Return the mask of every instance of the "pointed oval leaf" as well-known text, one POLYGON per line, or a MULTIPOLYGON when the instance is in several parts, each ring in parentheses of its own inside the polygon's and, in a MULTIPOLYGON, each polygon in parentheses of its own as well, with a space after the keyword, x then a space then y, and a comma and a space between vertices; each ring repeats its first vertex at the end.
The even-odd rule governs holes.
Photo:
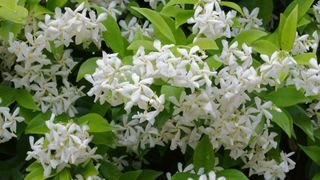
MULTIPOLYGON (((155 31, 159 32, 162 36, 166 38, 166 40, 170 42, 175 44, 175 38, 170 28, 166 22, 161 16, 158 12, 146 8, 142 8, 132 7, 132 8, 140 13, 148 19, 152 24, 155 30, 155 31)), ((157 37, 161 40, 161 37, 157 37)), ((165 40, 164 38, 163 40, 165 40)))

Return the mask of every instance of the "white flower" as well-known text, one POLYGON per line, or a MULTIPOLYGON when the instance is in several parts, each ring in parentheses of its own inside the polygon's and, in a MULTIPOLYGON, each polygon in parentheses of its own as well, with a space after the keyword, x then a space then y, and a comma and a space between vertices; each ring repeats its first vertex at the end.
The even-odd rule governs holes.
POLYGON ((204 2, 204 8, 200 3, 195 6, 195 12, 194 17, 189 19, 187 23, 194 24, 192 30, 194 34, 197 34, 197 38, 198 37, 203 34, 205 36, 209 38, 214 38, 214 39, 218 38, 222 36, 231 37, 231 31, 230 29, 233 24, 233 23, 232 19, 236 16, 236 12, 232 10, 227 13, 227 14, 222 10, 217 2, 218 1, 207 1, 209 2, 204 2))
POLYGON ((84 2, 77 7, 74 11, 69 8, 65 8, 65 13, 62 13, 60 8, 56 8, 55 13, 54 20, 47 14, 45 18, 45 22, 40 22, 39 26, 43 31, 44 36, 50 41, 53 41, 56 46, 57 47, 61 45, 69 46, 70 43, 73 42, 73 38, 75 38, 75 43, 78 44, 84 43, 93 42, 100 48, 100 41, 101 33, 106 30, 106 29, 102 23, 102 21, 106 18, 106 14, 104 12, 97 17, 94 11, 89 11, 89 17, 90 18, 86 17, 87 9, 84 8, 84 2))
MULTIPOLYGON (((10 109, 7 107, 0 107, 0 127, 1 125, 0 132, 0 143, 3 143, 8 141, 14 137, 16 137, 17 123, 17 122, 21 122, 25 119, 23 117, 19 116, 18 116, 20 108, 16 108, 13 113, 10 113, 10 109)), ((0 100, 1 102, 1 98, 0 100)))
POLYGON ((262 19, 259 19, 258 16, 259 12, 259 8, 257 7, 253 9, 251 13, 249 13, 249 10, 245 7, 243 7, 243 9, 244 17, 238 19, 239 23, 243 25, 244 26, 243 29, 245 30, 254 28, 259 29, 261 29, 262 21, 262 19))
POLYGON ((150 37, 151 37, 153 33, 153 28, 150 26, 148 21, 145 21, 142 27, 140 25, 137 21, 137 19, 136 17, 132 17, 130 21, 129 21, 127 25, 126 22, 124 20, 120 20, 119 23, 119 24, 122 29, 122 33, 121 31, 122 36, 127 38, 128 42, 132 42, 138 30, 139 31, 145 36, 150 37))
POLYGON ((312 33, 313 39, 310 39, 308 34, 305 34, 301 36, 300 37, 297 31, 296 35, 293 48, 292 47, 291 53, 294 55, 296 55, 308 52, 309 51, 312 49, 312 50, 315 54, 318 48, 319 39, 318 34, 316 31, 312 33))
POLYGON ((295 67, 296 63, 296 62, 287 52, 283 51, 277 51, 272 54, 270 58, 269 57, 265 55, 261 55, 261 59, 266 62, 260 66, 260 71, 262 75, 263 81, 270 84, 271 85, 280 84, 286 77, 291 69, 295 67))
POLYGON ((87 163, 90 159, 96 160, 101 158, 101 156, 95 154, 96 148, 91 148, 89 144, 93 138, 88 135, 88 126, 80 126, 72 122, 66 124, 58 123, 53 122, 55 117, 53 113, 50 120, 46 121, 46 125, 50 131, 34 143, 34 137, 30 136, 30 144, 32 151, 28 151, 26 160, 35 159, 41 164, 44 169, 44 176, 46 177, 50 176, 52 170, 56 170, 58 172, 65 168, 71 165, 78 165, 87 163))

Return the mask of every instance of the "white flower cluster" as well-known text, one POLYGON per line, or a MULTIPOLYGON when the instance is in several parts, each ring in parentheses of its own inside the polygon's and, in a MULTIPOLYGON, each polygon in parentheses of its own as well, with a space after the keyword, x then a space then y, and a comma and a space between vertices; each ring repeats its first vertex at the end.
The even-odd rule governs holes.
POLYGON ((137 18, 133 16, 127 25, 126 21, 122 20, 119 21, 119 24, 122 29, 122 33, 121 33, 123 37, 127 38, 128 42, 132 42, 135 36, 138 32, 147 37, 150 37, 150 39, 153 35, 153 31, 154 31, 151 25, 150 23, 149 25, 149 21, 145 21, 142 27, 137 21, 137 18))
MULTIPOLYGON (((217 176, 215 172, 214 171, 210 171, 207 175, 206 173, 205 175, 204 168, 200 168, 197 172, 195 172, 193 164, 190 164, 184 168, 183 167, 182 163, 179 162, 178 165, 178 169, 177 173, 183 173, 187 172, 192 174, 196 174, 200 176, 199 179, 200 180, 226 180, 226 178, 222 176, 218 178, 215 176, 217 176)), ((169 180, 173 179, 171 177, 171 173, 167 172, 166 175, 167 179, 169 180)), ((188 180, 195 180, 192 178, 188 178, 188 180)), ((220 170, 222 170, 221 168, 220 170)))
POLYGON ((144 2, 149 2, 149 4, 152 9, 156 9, 158 7, 159 3, 162 3, 164 6, 166 3, 166 1, 164 0, 144 0, 144 2))
POLYGON ((100 14, 97 18, 95 11, 88 11, 89 17, 90 18, 86 17, 87 11, 84 7, 84 3, 81 3, 74 11, 66 6, 64 14, 60 8, 56 8, 55 13, 54 20, 48 15, 45 16, 45 22, 40 22, 39 26, 43 31, 44 36, 47 41, 53 41, 56 47, 62 45, 69 46, 69 44, 73 42, 73 38, 75 38, 75 44, 84 44, 94 42, 96 46, 100 47, 101 39, 101 33, 106 30, 102 22, 106 17, 105 13, 100 14))
MULTIPOLYGON (((0 132, 0 143, 3 143, 8 141, 14 137, 16 137, 17 123, 17 122, 21 122, 25 119, 23 117, 19 116, 18 117, 19 112, 19 108, 16 108, 13 113, 10 113, 10 108, 6 107, 0 107, 0 127, 1 125, 0 132)), ((1 104, 1 100, 0 98, 0 102, 1 104)))
POLYGON ((317 22, 320 23, 320 1, 318 1, 314 6, 313 4, 313 9, 315 17, 317 22))
POLYGON ((49 15, 46 16, 44 23, 40 22, 39 25, 43 30, 34 33, 34 37, 31 33, 26 33, 26 41, 16 41, 10 40, 9 52, 14 54, 17 58, 14 67, 14 72, 9 71, 4 73, 5 79, 14 83, 15 88, 24 88, 33 93, 34 99, 44 113, 49 110, 56 114, 68 113, 70 116, 74 116, 77 111, 74 106, 76 100, 84 94, 81 91, 82 88, 78 88, 69 83, 68 78, 76 64, 71 55, 72 51, 67 49, 63 51, 63 54, 53 60, 47 58, 46 51, 52 52, 52 48, 59 48, 64 45, 68 47, 75 37, 75 44, 85 43, 92 41, 99 47, 100 43, 101 32, 105 29, 101 22, 105 17, 104 13, 100 14, 97 19, 94 11, 89 11, 90 18, 85 17, 88 10, 84 9, 84 4, 81 4, 74 12, 69 8, 65 8, 66 13, 62 14, 61 9, 56 9, 55 19, 51 19, 49 15), (51 47, 49 43, 53 43, 55 47, 51 47))
POLYGON ((204 1, 199 1, 195 6, 195 12, 194 17, 190 18, 188 21, 189 24, 194 24, 192 30, 194 34, 197 34, 197 36, 203 35, 206 37, 215 39, 223 36, 227 37, 231 37, 231 27, 233 24, 233 18, 236 17, 236 11, 230 11, 226 14, 221 8, 219 4, 220 0, 206 0, 204 1))
POLYGON ((297 31, 296 35, 293 48, 291 51, 292 55, 296 55, 308 52, 309 51, 312 49, 312 52, 315 54, 318 48, 319 38, 317 31, 314 31, 312 35, 313 39, 310 39, 309 35, 307 34, 300 36, 297 31))
POLYGON ((57 114, 61 114, 66 111, 71 117, 77 112, 73 104, 77 99, 83 95, 80 89, 69 83, 68 76, 73 68, 76 64, 71 57, 71 50, 65 50, 61 58, 51 62, 43 52, 46 48, 46 41, 45 37, 41 35, 35 38, 30 34, 26 34, 27 41, 10 41, 9 52, 15 54, 17 58, 14 67, 15 72, 6 72, 2 74, 5 75, 5 79, 14 83, 15 88, 23 88, 33 93, 33 97, 35 101, 41 108, 42 112, 49 110, 57 114), (58 83, 61 78, 63 86, 59 89, 58 83))
POLYGON ((111 16, 115 19, 117 19, 117 16, 123 15, 121 14, 127 9, 127 5, 129 2, 129 0, 89 0, 90 3, 94 3, 100 6, 107 14, 111 16))
POLYGON ((102 158, 100 155, 96 155, 95 152, 97 148, 91 148, 89 144, 93 138, 89 136, 88 129, 88 125, 80 126, 72 122, 66 124, 53 122, 55 117, 53 113, 50 120, 46 121, 46 125, 49 130, 49 132, 45 134, 45 137, 42 137, 35 142, 33 135, 29 138, 32 151, 27 152, 28 155, 26 159, 27 160, 34 158, 37 162, 41 164, 44 169, 44 176, 48 178, 54 169, 58 172, 71 165, 78 165, 87 163, 90 159, 96 160, 102 158))
POLYGON ((259 8, 257 7, 253 9, 251 13, 249 11, 245 6, 243 9, 244 17, 239 18, 238 21, 242 26, 244 28, 241 30, 256 29, 261 29, 261 25, 263 24, 261 19, 258 18, 259 12, 259 8))
MULTIPOLYGON (((87 94, 95 95, 95 99, 102 103, 106 101, 114 106, 119 105, 123 103, 128 115, 124 115, 120 121, 111 121, 116 128, 116 134, 119 140, 117 145, 126 147, 131 151, 136 152, 140 149, 151 148, 158 145, 170 144, 170 149, 174 150, 178 148, 184 153, 188 145, 194 149, 204 133, 208 135, 215 150, 222 148, 230 150, 230 156, 235 159, 239 158, 248 163, 252 158, 247 158, 253 153, 257 153, 255 147, 250 146, 252 139, 262 138, 266 144, 274 144, 275 133, 269 133, 267 129, 272 126, 270 122, 272 116, 268 109, 274 108, 271 102, 263 102, 257 97, 253 98, 255 103, 248 107, 245 105, 252 100, 248 93, 261 91, 260 84, 267 84, 285 69, 272 70, 273 66, 267 63, 262 64, 261 73, 252 67, 252 48, 244 44, 239 49, 237 41, 229 46, 227 41, 223 41, 223 49, 220 56, 215 56, 216 60, 220 61, 223 65, 218 72, 211 69, 205 60, 208 56, 196 46, 188 49, 177 48, 173 53, 173 45, 161 45, 159 41, 154 41, 155 51, 147 53, 141 47, 133 57, 133 65, 122 65, 116 54, 108 54, 104 53, 103 58, 97 61, 98 66, 94 74, 86 75, 86 79, 94 85, 87 94), (188 91, 182 91, 180 98, 166 97, 170 102, 165 102, 163 95, 158 96, 150 87, 153 82, 160 79, 171 86, 178 87, 188 91), (163 112, 165 103, 173 104, 173 112, 164 123, 160 130, 154 126, 158 115, 163 112), (257 133, 256 129, 259 123, 263 123, 263 118, 267 124, 262 128, 262 133, 257 133), (133 105, 143 110, 130 113, 133 105), (268 64, 271 70, 267 68, 268 64)), ((281 52, 275 52, 270 63, 286 64, 283 59, 288 58, 289 63, 292 58, 281 56, 281 52)), ((274 175, 275 178, 280 177, 294 166, 290 165, 287 169, 277 169, 278 173, 274 175)), ((266 168, 253 171, 257 174, 263 174, 272 173, 272 170, 266 168)), ((259 161, 267 161, 266 153, 271 149, 266 149, 263 153, 263 158, 259 156, 259 161)), ((245 167, 253 169, 257 165, 252 164, 245 167)), ((261 57, 267 59, 266 55, 261 57)))

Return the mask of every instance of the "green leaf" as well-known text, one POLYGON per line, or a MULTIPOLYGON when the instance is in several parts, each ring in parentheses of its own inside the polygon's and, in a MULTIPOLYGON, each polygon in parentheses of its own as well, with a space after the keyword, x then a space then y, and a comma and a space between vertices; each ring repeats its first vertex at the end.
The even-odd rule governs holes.
POLYGON ((118 170, 116 166, 115 166, 111 163, 103 161, 101 162, 100 171, 105 178, 109 180, 118 180, 122 173, 118 170))
POLYGON ((187 20, 193 16, 194 15, 194 11, 192 10, 183 10, 185 11, 181 11, 176 14, 175 19, 175 27, 177 28, 183 24, 187 22, 187 20))
POLYGON ((311 100, 303 95, 305 94, 301 91, 298 91, 294 86, 290 85, 291 86, 284 87, 270 93, 264 96, 261 96, 261 98, 272 101, 273 103, 279 107, 287 107, 295 105, 301 103, 305 103, 310 101, 311 100))
POLYGON ((201 48, 199 49, 206 50, 215 50, 219 49, 218 46, 214 40, 210 38, 198 38, 195 42, 188 46, 198 46, 201 48))
POLYGON ((244 16, 244 14, 240 6, 237 4, 233 2, 225 1, 221 1, 220 4, 221 6, 225 6, 233 9, 237 11, 243 16, 244 16))
POLYGON ((171 0, 171 2, 170 0, 166 6, 170 6, 178 4, 195 4, 199 2, 198 0, 171 0))
POLYGON ((320 180, 320 172, 317 172, 312 178, 312 180, 320 180))
POLYGON ((314 0, 297 0, 298 6, 299 7, 298 10, 298 20, 302 19, 303 17, 307 12, 310 8, 311 6, 314 2, 314 0))
POLYGON ((138 176, 137 180, 154 180, 162 174, 164 173, 158 171, 152 170, 145 169, 147 170, 143 170, 141 174, 138 176))
POLYGON ((96 144, 97 145, 106 145, 106 146, 114 148, 115 147, 116 137, 113 132, 109 131, 110 132, 89 133, 94 136, 93 137, 92 143, 96 144))
POLYGON ((25 134, 44 134, 48 132, 49 130, 46 125, 45 122, 45 121, 49 120, 50 116, 50 114, 49 112, 44 114, 42 113, 40 113, 31 120, 28 124, 25 130, 25 134))
POLYGON ((160 36, 157 36, 157 33, 156 35, 159 39, 165 42, 176 44, 174 35, 169 26, 159 13, 155 11, 146 8, 142 8, 132 7, 132 8, 140 13, 148 19, 152 24, 156 34, 156 32, 160 33, 160 36))
POLYGON ((211 70, 216 70, 220 67, 221 67, 223 63, 220 62, 215 59, 214 56, 210 56, 212 57, 207 58, 205 62, 207 63, 211 70))
POLYGON ((290 51, 292 49, 294 42, 296 34, 298 18, 298 6, 296 6, 290 13, 288 16, 289 17, 281 16, 285 19, 284 22, 283 26, 281 27, 280 40, 280 45, 282 50, 290 51))
POLYGON ((172 180, 186 180, 190 178, 195 179, 199 179, 199 175, 191 173, 185 172, 180 172, 182 173, 177 173, 172 176, 171 179, 172 180))
POLYGON ((25 90, 20 89, 16 91, 16 97, 15 97, 18 104, 23 107, 27 109, 36 110, 40 110, 38 106, 35 103, 32 96, 29 92, 25 90))
POLYGON ((317 55, 314 53, 302 53, 304 54, 300 54, 293 57, 297 63, 297 64, 306 65, 310 65, 310 59, 315 58, 313 59, 317 59, 317 55))
POLYGON ((231 42, 231 44, 237 41, 239 46, 242 46, 243 43, 246 43, 248 45, 252 45, 250 44, 261 38, 269 34, 264 31, 253 29, 248 29, 250 30, 246 30, 238 34, 231 42))
POLYGON ((1 6, 3 7, 0 7, 0 18, 16 23, 20 24, 24 24, 27 16, 28 16, 28 10, 21 6, 15 6, 14 8, 10 8, 5 6, 1 6))
POLYGON ((96 57, 93 57, 86 60, 86 61, 82 63, 79 69, 76 80, 77 82, 81 80, 86 74, 93 74, 95 71, 97 66, 96 61, 100 58, 96 57))
POLYGON ((180 98, 181 93, 184 91, 184 88, 169 86, 171 85, 164 85, 161 87, 161 91, 160 92, 165 95, 165 99, 168 100, 170 99, 168 98, 172 96, 175 97, 178 101, 180 98))
POLYGON ((93 165, 93 161, 92 160, 88 162, 85 167, 81 168, 83 167, 79 166, 81 167, 80 170, 79 170, 84 177, 85 179, 89 177, 90 176, 95 176, 99 174, 99 173, 94 164, 93 165))
POLYGON ((255 41, 255 42, 251 44, 251 46, 253 49, 255 51, 259 53, 264 54, 270 56, 276 51, 280 50, 279 49, 277 46, 270 41, 266 40, 259 40, 255 41))
POLYGON ((25 180, 30 180, 41 179, 45 179, 44 176, 44 171, 41 165, 42 164, 37 163, 33 165, 31 170, 31 168, 29 168, 28 172, 29 170, 29 172, 25 178, 25 180))
POLYGON ((106 43, 114 52, 119 53, 120 56, 123 57, 125 53, 126 48, 125 47, 124 40, 121 34, 121 32, 117 22, 116 21, 113 17, 109 15, 106 20, 103 21, 103 25, 106 27, 106 31, 104 31, 102 35, 104 40, 106 43))
POLYGON ((122 174, 119 178, 119 180, 137 180, 139 176, 142 172, 142 170, 137 170, 135 171, 129 171, 122 174))
POLYGON ((195 168, 196 172, 197 171, 201 168, 204 168, 205 172, 209 173, 212 169, 213 170, 215 162, 215 154, 212 145, 208 136, 206 135, 205 134, 197 145, 194 151, 193 158, 193 164, 195 168))
POLYGON ((67 168, 65 168, 57 174, 54 178, 53 180, 68 180, 72 179, 72 177, 69 169, 67 168))
POLYGON ((162 9, 160 13, 163 15, 171 17, 175 17, 179 12, 184 11, 183 9, 176 6, 166 6, 163 8, 162 9))
POLYGON ((49 10, 54 11, 56 7, 62 7, 69 1, 67 0, 48 0, 48 2, 46 4, 48 9, 51 9, 49 10))
POLYGON ((306 155, 312 159, 316 164, 320 166, 320 147, 318 146, 312 145, 314 146, 305 146, 299 145, 300 148, 304 151, 306 155))
POLYGON ((248 180, 248 179, 241 171, 234 169, 226 169, 217 173, 217 177, 219 177, 223 176, 224 177, 228 180, 248 180))
POLYGON ((0 3, 0 7, 5 7, 13 9, 17 6, 15 5, 17 5, 15 0, 1 0, 0 3))
POLYGON ((142 46, 143 46, 145 50, 152 50, 150 51, 156 50, 153 45, 154 42, 149 40, 134 40, 127 48, 128 50, 132 50, 136 51, 137 50, 142 46))
POLYGON ((272 121, 278 125, 288 136, 290 139, 293 133, 293 122, 292 118, 287 115, 283 110, 280 112, 276 110, 272 109, 269 110, 269 111, 272 115, 272 121))
POLYGON ((78 120, 79 123, 81 124, 85 124, 89 126, 89 132, 107 132, 112 130, 112 128, 106 120, 100 115, 95 113, 90 113, 83 116, 81 116, 78 120))
POLYGON ((14 99, 16 93, 15 89, 8 86, 0 85, 0 97, 1 101, 0 105, 7 106, 8 106, 14 102, 15 101, 15 97, 14 99))
POLYGON ((313 126, 311 120, 304 110, 301 107, 297 106, 292 106, 285 109, 290 113, 290 114, 293 120, 293 123, 296 125, 306 133, 310 139, 314 141, 315 139, 314 140, 313 130, 313 126))

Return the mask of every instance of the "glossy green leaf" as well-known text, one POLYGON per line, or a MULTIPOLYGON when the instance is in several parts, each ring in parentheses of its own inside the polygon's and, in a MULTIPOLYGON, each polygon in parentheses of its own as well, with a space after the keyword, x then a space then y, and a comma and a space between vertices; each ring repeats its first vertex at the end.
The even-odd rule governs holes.
POLYGON ((138 177, 137 180, 154 180, 158 178, 162 173, 163 175, 163 173, 158 171, 152 170, 150 170, 146 169, 145 171, 144 169, 138 177))
POLYGON ((53 179, 54 180, 68 180, 72 179, 72 177, 69 169, 67 168, 65 168, 57 174, 53 179))
POLYGON ((281 49, 284 50, 289 51, 292 49, 294 42, 296 34, 298 18, 298 6, 296 6, 291 12, 288 16, 289 17, 281 16, 286 19, 285 20, 280 32, 280 41, 281 49))
POLYGON ((107 132, 91 133, 89 134, 93 135, 93 138, 92 143, 98 145, 105 145, 109 147, 115 148, 115 144, 117 139, 116 138, 116 137, 113 132, 109 131, 107 132))
POLYGON ((172 180, 186 180, 190 178, 195 179, 199 179, 199 175, 192 173, 184 172, 180 172, 182 173, 177 173, 172 176, 171 179, 172 180))
POLYGON ((292 118, 287 115, 283 110, 280 112, 277 110, 272 109, 268 111, 272 114, 272 121, 278 125, 288 136, 290 139, 293 133, 293 122, 292 118))
POLYGON ((314 2, 314 0, 296 0, 299 8, 298 9, 298 20, 302 19, 303 17, 307 12, 310 8, 314 2))
POLYGON ((304 54, 300 54, 293 57, 297 63, 297 64, 306 65, 310 65, 310 63, 309 63, 311 58, 317 59, 317 55, 314 53, 302 53, 304 54))
POLYGON ((310 139, 314 141, 313 128, 313 126, 311 120, 304 110, 299 106, 292 106, 285 109, 290 113, 290 114, 293 120, 293 123, 301 129, 310 139))
POLYGON ((160 33, 161 35, 161 37, 157 37, 161 40, 162 39, 165 41, 167 41, 171 43, 176 43, 174 35, 169 26, 159 13, 155 11, 145 8, 139 8, 133 7, 133 8, 144 16, 152 23, 154 30, 160 33), (162 38, 162 36, 165 38, 165 39, 162 38))
POLYGON ((85 115, 84 115, 79 118, 78 121, 81 124, 85 124, 89 126, 89 132, 107 132, 112 130, 112 126, 100 115, 95 113, 90 113, 85 115))
POLYGON ((302 91, 298 91, 294 86, 286 86, 288 87, 279 88, 279 89, 268 94, 262 97, 264 99, 272 101, 273 103, 279 107, 287 107, 295 105, 301 103, 305 103, 310 101, 310 99, 306 97, 302 91))
POLYGON ((136 40, 132 42, 127 48, 128 50, 132 50, 136 51, 137 50, 142 46, 143 46, 145 50, 156 50, 153 45, 154 42, 149 40, 136 40))
POLYGON ((316 164, 320 166, 320 147, 318 146, 312 145, 314 146, 305 146, 299 145, 299 146, 309 158, 311 158, 316 164))
POLYGON ((101 163, 100 169, 99 167, 100 171, 105 178, 109 180, 118 180, 122 173, 118 170, 116 166, 115 166, 111 163, 103 161, 101 163))
POLYGON ((85 167, 81 167, 79 171, 81 172, 82 176, 84 176, 85 179, 89 177, 90 176, 95 176, 99 174, 99 173, 92 161, 89 161, 86 165, 85 167))
POLYGON ((204 168, 205 172, 207 172, 207 173, 213 170, 215 163, 215 153, 213 147, 209 138, 207 135, 204 135, 200 141, 197 145, 194 151, 193 158, 193 164, 195 168, 196 171, 200 169, 200 168, 204 168))
POLYGON ((48 113, 42 114, 44 113, 40 113, 32 119, 28 124, 25 130, 25 134, 44 134, 48 132, 49 130, 46 125, 45 122, 45 121, 49 120, 50 116, 50 114, 48 113))
POLYGON ((237 41, 239 46, 242 46, 243 42, 244 43, 248 45, 252 45, 250 44, 261 38, 269 34, 264 31, 253 29, 248 29, 250 30, 246 30, 238 34, 231 42, 231 44, 237 41))
POLYGON ((240 6, 237 4, 233 2, 227 1, 221 1, 220 4, 221 6, 225 6, 233 9, 237 11, 243 16, 244 16, 244 14, 240 6))
POLYGON ((175 27, 177 28, 183 24, 187 22, 187 20, 193 16, 194 15, 194 11, 192 10, 183 10, 185 11, 181 11, 176 14, 175 19, 175 27))
POLYGON ((142 172, 142 170, 137 170, 135 171, 129 171, 122 174, 119 178, 119 180, 137 180, 139 176, 142 172))
POLYGON ((41 165, 42 164, 37 163, 33 165, 32 168, 29 168, 29 172, 25 178, 25 180, 30 180, 41 179, 45 179, 44 176, 44 171, 41 165))
POLYGON ((109 15, 106 20, 103 21, 103 25, 106 27, 106 31, 104 31, 102 35, 104 40, 106 43, 114 52, 119 53, 120 56, 123 57, 125 53, 125 46, 123 37, 122 37, 120 29, 117 22, 116 21, 113 17, 109 15))
POLYGON ((266 40, 259 40, 255 41, 255 42, 251 44, 251 46, 253 49, 255 51, 259 53, 264 54, 270 56, 276 51, 280 50, 279 49, 277 46, 270 41, 266 40))
POLYGON ((217 177, 219 177, 223 176, 224 177, 228 180, 248 180, 248 179, 241 171, 234 169, 226 169, 217 173, 217 177))
POLYGON ((40 110, 38 106, 35 103, 32 96, 28 91, 24 90, 20 89, 22 90, 17 90, 16 93, 15 97, 18 104, 23 107, 27 109, 36 110, 40 110))
POLYGON ((17 5, 15 0, 1 0, 0 3, 0 7, 5 7, 9 8, 14 9, 17 5))
POLYGON ((168 101, 171 96, 172 96, 176 98, 178 101, 180 98, 180 96, 184 89, 184 88, 169 86, 171 85, 163 85, 161 88, 161 94, 165 95, 165 97, 168 101))
POLYGON ((69 0, 48 0, 48 2, 46 4, 48 9, 51 9, 49 10, 54 11, 56 7, 61 7, 65 5, 68 1, 69 0))
POLYGON ((215 50, 219 49, 218 46, 214 40, 210 38, 198 38, 195 42, 188 46, 198 46, 201 48, 199 49, 206 50, 215 50))
POLYGON ((312 180, 320 180, 320 172, 317 172, 312 178, 312 180))
POLYGON ((206 59, 206 63, 207 63, 211 70, 216 70, 224 64, 220 62, 215 59, 214 56, 212 56, 206 59))
POLYGON ((15 6, 15 8, 10 8, 5 6, 1 6, 3 7, 0 7, 0 19, 4 19, 12 22, 20 24, 24 24, 27 16, 28 14, 28 10, 21 6, 15 6))
POLYGON ((0 85, 0 97, 1 101, 0 105, 7 106, 8 106, 14 102, 15 100, 15 95, 16 93, 15 89, 8 86, 2 85, 0 85))
POLYGON ((93 57, 89 59, 88 59, 82 63, 79 69, 76 80, 77 82, 81 80, 86 74, 93 74, 95 71, 97 66, 96 62, 98 59, 98 57, 93 57))
POLYGON ((170 0, 166 6, 171 6, 177 4, 194 4, 198 3, 198 0, 170 0))
POLYGON ((162 9, 160 13, 163 15, 171 17, 175 17, 179 12, 184 11, 186 11, 181 8, 176 6, 166 6, 163 8, 162 9))

